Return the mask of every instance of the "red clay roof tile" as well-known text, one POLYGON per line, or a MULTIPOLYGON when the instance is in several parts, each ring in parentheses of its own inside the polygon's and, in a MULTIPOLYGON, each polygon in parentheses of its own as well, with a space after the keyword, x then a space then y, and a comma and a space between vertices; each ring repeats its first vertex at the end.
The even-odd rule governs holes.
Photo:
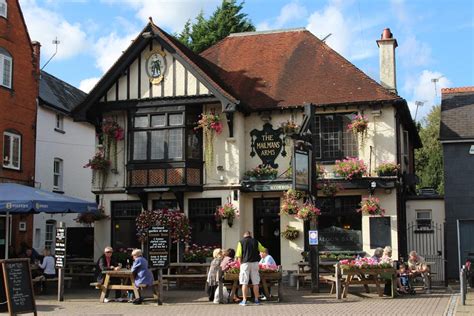
POLYGON ((469 86, 465 87, 447 88, 442 88, 441 91, 442 94, 459 93, 474 92, 474 86, 469 86))

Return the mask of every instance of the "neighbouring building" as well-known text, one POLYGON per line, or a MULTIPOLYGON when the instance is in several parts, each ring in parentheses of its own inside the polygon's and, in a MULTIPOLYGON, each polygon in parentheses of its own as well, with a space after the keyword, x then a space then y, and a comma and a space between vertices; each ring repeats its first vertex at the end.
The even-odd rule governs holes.
POLYGON ((143 209, 179 208, 189 217, 192 228, 192 243, 235 248, 244 231, 249 230, 265 245, 285 270, 294 270, 305 248, 305 235, 309 225, 293 216, 280 215, 284 192, 291 188, 290 169, 293 146, 286 123, 302 124, 303 106, 308 103, 315 107, 316 114, 311 123, 313 150, 317 163, 325 169, 317 183, 343 189, 333 195, 319 189, 317 202, 323 213, 318 218, 321 250, 335 252, 372 252, 375 247, 391 245, 395 256, 406 253, 406 236, 405 199, 412 189, 414 182, 413 149, 422 146, 405 100, 396 94, 395 75, 395 48, 398 44, 387 28, 377 43, 380 47, 381 85, 373 80, 305 29, 232 34, 197 56, 153 23, 149 23, 74 112, 74 118, 99 125, 103 118, 118 123, 125 131, 125 139, 117 143, 117 161, 103 182, 95 179, 93 192, 101 195, 102 206, 111 218, 95 223, 96 257, 105 245, 120 247, 141 246, 136 238, 135 218, 143 209), (363 159, 368 167, 366 177, 350 181, 336 176, 334 169, 335 161, 348 156, 363 159), (195 129, 200 114, 217 114, 223 126, 222 133, 211 136, 195 129), (371 193, 380 199, 380 206, 386 210, 385 217, 363 215, 356 211, 362 199, 371 193), (216 207, 230 201, 241 213, 232 224, 216 225, 215 213, 216 207), (277 169, 277 178, 263 180, 248 176, 246 172, 260 165, 272 166, 277 169), (355 114, 366 115, 368 128, 362 136, 347 130, 355 114), (386 160, 401 165, 401 172, 393 176, 377 176, 375 169, 386 160), (281 234, 289 224, 301 233, 296 240, 286 240, 281 234))
MULTIPOLYGON (((39 71, 39 43, 31 42, 21 9, 17 0, 0 0, 0 131, 1 135, 0 142, 0 147, 2 151, 2 164, 0 170, 0 182, 14 182, 30 186, 34 186, 35 166, 35 137, 39 71)), ((11 245, 15 251, 19 252, 21 243, 32 244, 33 215, 11 215, 10 228, 12 234, 11 245)), ((0 215, 0 257, 4 257, 6 220, 4 215, 0 215)))
MULTIPOLYGON (((87 122, 75 122, 71 116, 71 110, 85 99, 86 93, 44 71, 41 71, 38 102, 36 146, 36 170, 35 178, 36 186, 42 189, 94 202, 95 196, 90 190, 92 178, 91 170, 83 167, 95 152, 95 127, 87 122)), ((55 229, 57 223, 62 222, 66 223, 69 255, 84 257, 93 257, 93 228, 76 222, 77 214, 51 214, 41 213, 34 215, 34 226, 33 247, 40 252, 45 248, 54 249, 55 229)))
POLYGON ((465 263, 468 256, 474 259, 474 218, 473 214, 474 204, 474 192, 472 188, 474 181, 474 87, 442 88, 440 138, 443 149, 445 195, 446 229, 446 244, 450 246, 447 250, 447 278, 458 278, 461 265, 465 263))

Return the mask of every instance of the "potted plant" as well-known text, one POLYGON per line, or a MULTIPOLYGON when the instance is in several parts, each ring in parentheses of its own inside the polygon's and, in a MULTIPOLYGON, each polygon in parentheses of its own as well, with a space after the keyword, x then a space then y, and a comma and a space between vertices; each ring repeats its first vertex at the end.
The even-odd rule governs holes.
POLYGON ((336 195, 340 190, 343 190, 343 188, 340 184, 336 183, 334 183, 327 181, 325 181, 317 185, 318 190, 322 192, 325 196, 329 196, 332 197, 336 195))
POLYGON ((287 224, 286 228, 281 234, 285 239, 290 240, 296 240, 299 236, 299 232, 295 227, 288 225, 287 224))
POLYGON ((363 198, 361 202, 360 203, 360 208, 356 210, 366 215, 372 215, 370 216, 379 215, 384 216, 385 210, 386 209, 381 208, 380 205, 380 200, 377 198, 373 196, 369 196, 368 198, 363 198))
POLYGON ((307 221, 311 220, 321 214, 321 213, 320 209, 316 207, 312 202, 307 201, 299 208, 297 214, 296 212, 296 217, 303 220, 303 221, 307 221))
POLYGON ((229 227, 232 227, 234 218, 239 216, 239 212, 237 209, 232 203, 228 202, 222 206, 219 206, 216 211, 215 215, 218 220, 221 221, 224 219, 227 219, 227 224, 228 222, 229 227))
POLYGON ((251 180, 271 180, 276 178, 278 173, 278 170, 269 166, 264 166, 260 165, 250 170, 246 171, 244 175, 250 179, 251 180))
POLYGON ((400 169, 400 165, 397 164, 393 162, 382 162, 382 163, 378 165, 378 166, 375 170, 380 177, 385 176, 397 176, 398 173, 400 169))
POLYGON ((204 135, 205 143, 205 153, 206 167, 209 172, 213 163, 214 155, 214 150, 213 143, 215 134, 219 135, 222 131, 223 127, 222 123, 220 122, 220 118, 218 114, 212 112, 207 114, 203 113, 199 115, 200 119, 198 120, 197 125, 194 129, 196 131, 202 129, 204 135))
POLYGON ((344 177, 346 180, 350 180, 360 178, 366 174, 367 168, 363 160, 353 157, 346 157, 346 159, 341 160, 336 160, 334 169, 337 175, 344 177))
POLYGON ((105 210, 103 206, 99 206, 99 207, 96 212, 88 212, 79 214, 74 220, 78 223, 85 224, 89 224, 89 225, 97 221, 110 218, 111 217, 105 214, 105 210))
POLYGON ((285 135, 291 136, 292 135, 296 133, 297 133, 299 127, 294 121, 290 120, 287 121, 281 124, 281 127, 285 135))
POLYGON ((284 193, 283 202, 280 210, 280 214, 292 215, 296 215, 299 209, 299 207, 298 200, 302 198, 302 193, 293 189, 289 189, 288 191, 284 193))
POLYGON ((363 134, 367 131, 368 125, 368 119, 365 115, 359 114, 353 116, 350 124, 348 124, 347 128, 355 134, 363 134))

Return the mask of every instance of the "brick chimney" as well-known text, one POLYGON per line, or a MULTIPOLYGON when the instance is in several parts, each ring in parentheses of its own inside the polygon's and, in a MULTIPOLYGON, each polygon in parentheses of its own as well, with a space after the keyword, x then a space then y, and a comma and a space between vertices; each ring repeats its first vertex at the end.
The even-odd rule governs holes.
POLYGON ((34 41, 31 43, 33 48, 33 63, 35 67, 36 75, 37 73, 37 78, 39 78, 40 72, 40 53, 41 45, 39 42, 35 41, 34 41))
POLYGON ((380 82, 382 86, 388 89, 392 92, 397 93, 396 78, 396 70, 395 49, 398 45, 396 39, 394 39, 392 34, 389 28, 386 28, 382 33, 380 40, 377 40, 377 44, 379 48, 379 56, 380 78, 380 82))

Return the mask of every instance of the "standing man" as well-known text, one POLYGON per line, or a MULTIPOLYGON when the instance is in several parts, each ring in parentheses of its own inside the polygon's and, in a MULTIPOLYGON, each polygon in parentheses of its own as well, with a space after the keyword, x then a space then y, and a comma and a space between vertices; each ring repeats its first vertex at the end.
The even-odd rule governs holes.
POLYGON ((240 268, 239 281, 242 286, 243 300, 238 304, 242 306, 247 306, 247 297, 250 278, 252 281, 253 289, 255 300, 255 304, 259 305, 260 303, 258 299, 259 295, 259 285, 260 281, 259 270, 260 253, 266 250, 256 239, 252 238, 251 231, 246 231, 243 236, 243 239, 238 242, 236 253, 236 257, 240 263, 240 268))

